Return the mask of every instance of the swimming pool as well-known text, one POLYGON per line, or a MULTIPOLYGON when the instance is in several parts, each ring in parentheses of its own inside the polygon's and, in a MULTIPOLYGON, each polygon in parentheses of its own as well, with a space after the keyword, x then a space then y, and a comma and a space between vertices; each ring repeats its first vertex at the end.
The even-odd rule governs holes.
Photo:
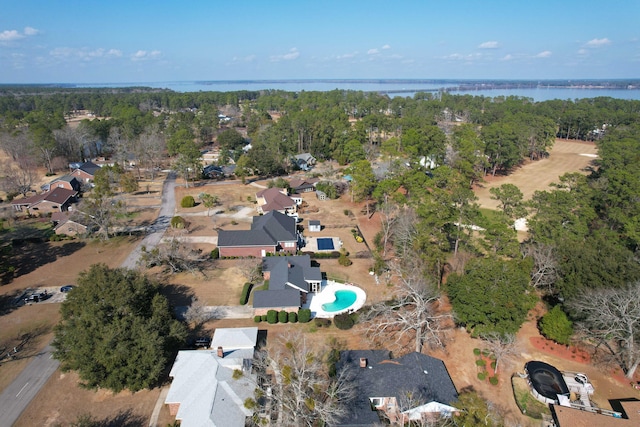
POLYGON ((317 246, 318 250, 334 250, 334 247, 333 238, 317 238, 317 246))
POLYGON ((350 290, 339 290, 334 293, 335 297, 335 301, 328 303, 322 304, 322 309, 327 312, 331 313, 340 311, 348 308, 353 305, 357 298, 356 293, 350 290))

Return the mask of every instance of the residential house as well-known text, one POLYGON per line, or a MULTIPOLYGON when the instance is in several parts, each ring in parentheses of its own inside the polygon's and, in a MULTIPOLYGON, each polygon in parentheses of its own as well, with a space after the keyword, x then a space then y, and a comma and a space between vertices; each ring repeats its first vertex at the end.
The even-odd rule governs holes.
POLYGON ((11 203, 15 211, 21 211, 25 209, 32 213, 47 213, 60 212, 69 210, 70 205, 74 202, 78 192, 74 190, 69 190, 65 188, 57 187, 49 191, 29 197, 20 199, 14 199, 11 203))
POLYGON ((283 214, 277 211, 271 211, 264 215, 253 217, 253 222, 250 230, 218 230, 218 241, 219 257, 226 257, 233 256, 240 257, 264 257, 267 253, 288 252, 293 254, 297 253, 299 238, 295 218, 283 214))
POLYGON ((306 171, 310 170, 316 163, 316 158, 309 153, 304 153, 293 156, 292 162, 300 169, 306 171))
POLYGON ((87 183, 92 182, 94 178, 95 174, 101 167, 90 161, 89 161, 84 163, 72 171, 71 176, 76 177, 80 182, 87 183))
POLYGON ((41 186, 42 191, 49 191, 54 188, 65 188, 69 190, 80 191, 81 187, 81 183, 74 176, 68 175, 64 175, 53 180, 48 183, 41 186))
POLYGON ((386 419, 393 424, 403 425, 410 421, 427 420, 455 412, 457 408, 450 406, 457 401, 458 393, 442 360, 420 353, 414 352, 398 358, 393 358, 388 350, 348 350, 340 352, 340 358, 336 365, 337 372, 349 374, 356 388, 356 399, 349 405, 347 414, 335 425, 340 426, 364 426, 379 425, 382 419, 386 419))
POLYGON ((615 412, 605 411, 600 410, 590 411, 576 408, 550 404, 551 413, 555 427, 615 427, 636 426, 640 425, 640 401, 634 398, 633 399, 617 400, 610 401, 611 405, 615 412))
POLYGON ((272 188, 265 189, 256 193, 256 199, 258 206, 257 208, 259 213, 266 213, 272 211, 276 211, 285 214, 294 214, 297 210, 297 205, 301 202, 302 198, 297 198, 297 201, 287 195, 287 191, 284 189, 274 187, 272 188))
POLYGON ((290 181, 289 185, 293 193, 297 193, 298 194, 302 193, 315 191, 315 185, 318 181, 317 177, 312 179, 301 178, 295 178, 290 181))
POLYGON ((68 236, 72 236, 83 235, 87 233, 88 227, 80 222, 76 218, 72 218, 72 217, 70 212, 66 211, 67 212, 56 212, 52 213, 51 220, 54 224, 54 232, 59 235, 63 234, 68 236))
POLYGON ((262 268, 264 279, 270 282, 267 290, 254 291, 253 298, 254 315, 264 315, 270 309, 290 311, 297 311, 306 301, 307 293, 318 293, 321 289, 322 275, 319 267, 312 267, 309 255, 302 256, 270 257, 263 258, 262 268))
POLYGON ((254 413, 244 405, 245 399, 254 398, 256 378, 252 370, 258 330, 255 326, 247 328, 217 328, 214 333, 210 350, 187 350, 179 351, 169 375, 173 379, 164 403, 169 406, 170 414, 175 416, 182 427, 201 426, 244 427, 247 419, 254 413))

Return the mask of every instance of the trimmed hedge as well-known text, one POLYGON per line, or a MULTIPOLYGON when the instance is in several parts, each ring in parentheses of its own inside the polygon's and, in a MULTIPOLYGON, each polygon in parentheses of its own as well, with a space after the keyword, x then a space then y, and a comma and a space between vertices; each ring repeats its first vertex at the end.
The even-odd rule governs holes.
POLYGON ((298 310, 298 322, 301 323, 308 323, 311 319, 311 310, 309 309, 303 308, 298 310))
POLYGON ((281 310, 278 314, 278 322, 281 323, 288 323, 288 312, 284 310, 281 310))
POLYGON ((254 322, 256 323, 260 323, 262 320, 262 316, 258 315, 254 316, 254 322))
POLYGON ((215 247, 211 252, 210 257, 213 259, 218 259, 219 257, 219 248, 215 247))
POLYGON ((297 313, 293 312, 289 312, 288 315, 288 322, 291 323, 296 323, 298 322, 298 318, 297 313))
POLYGON ((351 329, 354 325, 354 321, 351 316, 347 313, 342 313, 335 316, 334 315, 333 321, 335 325, 338 329, 345 330, 351 329))
POLYGON ((250 293, 252 289, 253 284, 246 282, 244 285, 241 295, 240 300, 240 304, 242 305, 246 305, 248 301, 250 293))
POLYGON ((331 321, 330 319, 320 318, 315 318, 314 320, 314 324, 318 327, 328 327, 331 325, 331 321))
POLYGON ((498 378, 495 376, 493 376, 489 378, 489 382, 493 385, 494 385, 494 386, 498 384, 498 378))
POLYGON ((181 201, 181 207, 184 208, 190 208, 195 206, 195 200, 193 196, 189 195, 185 196, 184 196, 181 201))
POLYGON ((267 315, 267 322, 270 324, 276 324, 278 321, 278 312, 275 310, 268 310, 267 315))

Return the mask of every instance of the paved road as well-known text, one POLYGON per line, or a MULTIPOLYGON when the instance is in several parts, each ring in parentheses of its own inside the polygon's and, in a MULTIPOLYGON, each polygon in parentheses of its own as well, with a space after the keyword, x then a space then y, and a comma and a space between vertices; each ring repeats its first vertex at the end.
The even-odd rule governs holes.
MULTIPOLYGON (((53 349, 50 344, 37 355, 5 390, 0 396, 0 426, 12 426, 21 414, 59 366, 59 362, 52 357, 53 349)), ((175 173, 170 172, 163 185, 162 204, 158 218, 149 228, 149 233, 129 255, 120 266, 135 269, 140 256, 142 245, 149 249, 155 247, 160 241, 165 231, 168 227, 175 210, 175 173)))
POLYGON ((16 379, 8 386, 0 396, 1 417, 0 422, 1 426, 10 426, 15 422, 27 406, 48 380, 51 375, 55 372, 59 365, 58 361, 52 358, 52 354, 53 348, 49 345, 39 352, 35 357, 26 367, 16 379))

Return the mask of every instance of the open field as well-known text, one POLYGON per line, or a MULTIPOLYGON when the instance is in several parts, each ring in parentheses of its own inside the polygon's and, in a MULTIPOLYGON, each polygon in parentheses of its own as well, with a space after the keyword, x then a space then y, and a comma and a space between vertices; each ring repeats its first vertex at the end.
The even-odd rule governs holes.
POLYGON ((513 171, 508 176, 485 177, 486 182, 479 184, 475 191, 480 206, 491 209, 497 209, 498 205, 496 200, 491 199, 489 189, 507 183, 514 184, 522 191, 525 200, 529 200, 536 190, 548 190, 551 183, 559 182, 558 178, 566 173, 575 172, 588 173, 590 167, 597 154, 597 149, 594 143, 571 140, 557 139, 554 145, 549 151, 549 157, 536 161, 528 161, 522 166, 513 171))

